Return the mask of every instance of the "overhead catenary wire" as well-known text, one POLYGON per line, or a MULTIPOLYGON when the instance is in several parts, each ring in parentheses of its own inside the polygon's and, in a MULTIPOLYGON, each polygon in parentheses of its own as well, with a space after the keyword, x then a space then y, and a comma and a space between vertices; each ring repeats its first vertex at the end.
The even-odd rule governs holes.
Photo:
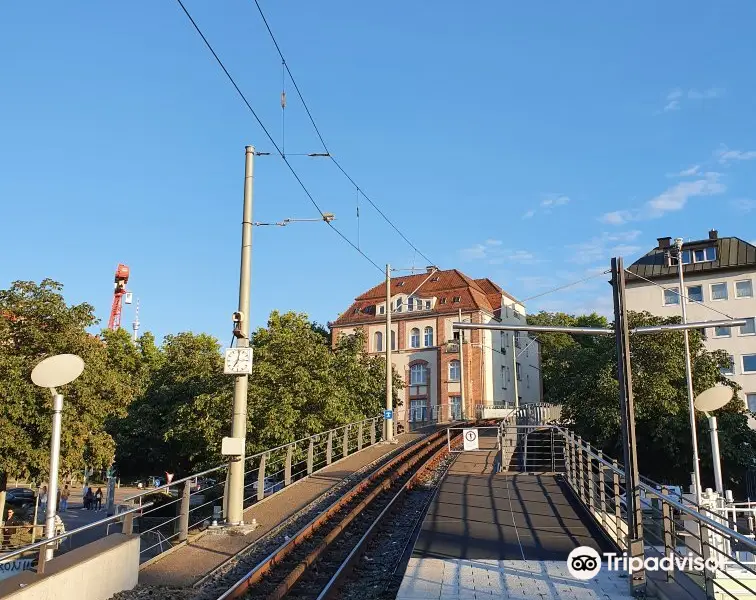
POLYGON ((377 269, 383 274, 384 270, 329 221, 313 196, 270 133, 218 55, 181 0, 176 0, 179 5, 223 71, 250 112, 294 177, 310 201, 330 228, 377 269))
POLYGON ((607 274, 611 271, 610 270, 606 270, 601 272, 572 282, 564 285, 559 286, 539 294, 526 298, 521 301, 522 303, 559 291, 590 280, 607 274))
POLYGON ((318 126, 291 71, 274 34, 260 5, 259 0, 253 0, 272 41, 282 61, 282 63, 311 123, 326 153, 337 168, 389 225, 393 228, 395 232, 425 260, 430 264, 436 264, 418 249, 365 192, 342 166, 330 151, 318 126))

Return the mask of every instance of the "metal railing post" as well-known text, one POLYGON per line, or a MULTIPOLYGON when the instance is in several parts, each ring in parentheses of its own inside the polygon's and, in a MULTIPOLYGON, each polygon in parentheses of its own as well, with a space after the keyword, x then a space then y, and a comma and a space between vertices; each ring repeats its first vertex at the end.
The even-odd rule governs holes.
POLYGON ((265 494, 265 476, 266 470, 267 454, 265 453, 260 456, 260 462, 258 470, 258 481, 257 498, 259 502, 264 498, 265 494))
POLYGON ((315 442, 313 436, 309 440, 309 444, 307 454, 307 474, 311 475, 313 471, 314 453, 314 444, 315 442))
POLYGON ((357 450, 361 452, 363 445, 363 422, 358 423, 358 429, 357 450))
POLYGON ((584 459, 583 452, 582 439, 579 435, 577 438, 577 457, 576 462, 579 497, 585 504, 585 488, 584 484, 585 480, 583 471, 584 467, 584 459))
POLYGON ((374 445, 376 441, 376 431, 377 419, 373 419, 371 422, 370 433, 370 441, 371 445, 374 445))
POLYGON ((551 466, 551 472, 554 473, 556 472, 555 453, 555 443, 554 430, 552 427, 550 430, 550 444, 551 466))
POLYGON ((342 446, 343 454, 343 458, 346 458, 348 455, 348 444, 349 424, 344 427, 343 441, 342 446))
POLYGON ((587 446, 585 456, 586 460, 587 480, 588 505, 590 512, 595 513, 595 503, 594 494, 595 490, 594 486, 593 461, 591 454, 591 447, 589 443, 587 446))
POLYGON ((604 529, 606 529, 606 519, 607 515, 606 508, 606 492, 605 471, 605 467, 603 463, 604 458, 602 450, 598 450, 597 454, 599 458, 598 465, 598 474, 599 496, 599 505, 601 517, 601 524, 604 529))
POLYGON ((190 486, 190 480, 188 480, 183 483, 182 496, 180 505, 179 522, 179 530, 178 541, 182 542, 186 541, 188 537, 189 521, 190 498, 191 491, 190 486))
POLYGON ((129 513, 124 516, 122 527, 122 533, 128 535, 133 534, 134 513, 129 513))
POLYGON ((287 452, 285 461, 284 478, 284 485, 288 487, 291 483, 292 473, 292 462, 293 458, 294 444, 290 444, 287 448, 287 452))
POLYGON ((329 431, 327 436, 326 453, 326 465, 330 465, 332 461, 333 436, 333 431, 329 431))
POLYGON ((621 528, 622 521, 620 498, 621 496, 618 470, 619 470, 618 462, 615 458, 612 462, 613 468, 612 474, 614 502, 615 524, 615 530, 616 540, 619 545, 621 541, 624 541, 624 546, 620 549, 629 550, 629 541, 627 537, 630 531, 622 533, 621 528))
MULTIPOLYGON (((662 518, 663 536, 665 551, 665 556, 672 556, 675 549, 673 543, 673 529, 674 525, 672 516, 672 512, 669 505, 666 501, 666 496, 668 496, 669 492, 666 486, 663 486, 661 491, 662 495, 660 499, 662 506, 662 518)), ((674 573, 671 569, 666 571, 666 579, 669 581, 674 579, 674 573)))

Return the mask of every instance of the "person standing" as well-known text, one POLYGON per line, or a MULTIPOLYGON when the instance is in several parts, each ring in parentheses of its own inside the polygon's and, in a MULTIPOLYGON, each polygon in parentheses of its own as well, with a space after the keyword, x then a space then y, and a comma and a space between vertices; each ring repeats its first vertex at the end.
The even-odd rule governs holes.
POLYGON ((46 513, 46 508, 48 500, 47 486, 43 485, 40 489, 39 494, 39 506, 40 510, 43 514, 46 513))
POLYGON ((97 491, 96 491, 94 496, 95 502, 95 510, 98 510, 97 511, 101 510, 102 504, 103 493, 101 487, 98 487, 97 491))
POLYGON ((70 494, 69 486, 66 484, 60 495, 60 509, 63 513, 67 511, 68 501, 70 494))
POLYGON ((87 487, 86 492, 84 498, 84 505, 87 510, 93 510, 94 500, 94 495, 92 491, 91 487, 87 487))

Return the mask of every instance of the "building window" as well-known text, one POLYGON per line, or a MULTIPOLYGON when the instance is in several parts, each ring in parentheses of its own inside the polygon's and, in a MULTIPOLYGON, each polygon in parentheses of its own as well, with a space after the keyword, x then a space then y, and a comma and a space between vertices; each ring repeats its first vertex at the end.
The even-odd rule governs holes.
POLYGON ((399 287, 403 287, 405 284, 405 282, 403 281, 401 281, 397 283, 398 288, 399 287))
MULTIPOLYGON (((682 256, 683 264, 689 264, 692 262, 691 259, 691 251, 689 250, 683 250, 682 252, 682 256)), ((674 264, 677 265, 676 261, 674 264)))
POLYGON ((726 337, 730 337, 731 335, 731 328, 729 327, 715 327, 714 330, 714 337, 719 338, 726 337))
POLYGON ((396 299, 396 312, 402 312, 402 308, 403 300, 401 297, 396 299))
POLYGON ((743 373, 756 373, 756 354, 751 354, 749 355, 743 355, 742 360, 743 369, 743 373))
POLYGON ((751 335, 756 334, 756 321, 753 317, 745 319, 746 323, 740 327, 740 335, 751 335))
POLYGON ((377 330, 374 334, 374 351, 379 352, 383 351, 383 333, 377 330))
POLYGON ((517 362, 516 365, 516 376, 518 381, 522 381, 521 374, 521 366, 519 362, 517 362))
POLYGON ((411 330, 410 341, 410 346, 413 348, 420 348, 420 331, 418 328, 414 328, 411 330))
POLYGON ((459 303, 461 301, 461 297, 459 296, 454 296, 452 302, 455 303, 459 303))
POLYGON ((530 388, 530 379, 529 374, 526 374, 526 382, 527 388, 530 388))
POLYGON ((407 311, 410 312, 414 311, 414 299, 410 297, 407 302, 407 311))
POLYGON ((449 381, 460 381, 460 364, 459 360, 452 360, 449 364, 449 381))
POLYGON ((735 283, 736 293, 736 298, 749 298, 753 297, 753 289, 752 282, 749 278, 749 280, 738 281, 735 283))
POLYGON ((461 396, 457 395, 449 396, 450 410, 450 417, 455 420, 461 419, 461 396))
POLYGON ((703 285, 696 285, 694 286, 687 286, 687 294, 689 301, 698 302, 703 302, 703 285))
POLYGON ((711 285, 711 297, 713 301, 726 300, 728 299, 727 283, 717 283, 711 285))
POLYGON ((410 385, 427 385, 428 381, 428 369, 426 365, 420 364, 415 364, 410 367, 410 385))
POLYGON ((746 402, 748 410, 752 412, 756 412, 756 393, 748 393, 750 394, 746 394, 746 402))
POLYGON ((664 289, 664 306, 675 305, 679 304, 680 299, 679 296, 679 289, 680 288, 676 287, 664 289))
POLYGON ((521 346, 521 332, 517 331, 515 332, 514 333, 514 343, 516 348, 520 348, 521 346))
POLYGON ((446 304, 446 298, 444 297, 439 300, 439 304, 446 304))
POLYGON ((729 366, 721 368, 720 367, 720 371, 722 375, 734 375, 734 356, 732 355, 728 355, 729 359, 729 366))
POLYGON ((501 370, 501 386, 504 390, 505 389, 507 388, 507 384, 506 367, 502 365, 501 370))
POLYGON ((426 300, 425 303, 425 308, 426 310, 430 310, 431 308, 431 302, 430 300, 426 300))
POLYGON ((705 341, 708 339, 707 330, 706 328, 702 328, 698 330, 702 340, 705 341))
POLYGON ((501 353, 502 355, 506 355, 507 351, 507 339, 506 335, 503 331, 500 336, 500 345, 501 353))
POLYGON ((379 314, 383 315, 385 312, 385 306, 381 305, 379 308, 379 314))
POLYGON ((433 327, 427 326, 424 330, 424 344, 426 347, 430 347, 434 345, 433 332, 433 327))
POLYGON ((418 421, 423 422, 427 420, 427 403, 426 399, 414 399, 410 401, 410 410, 409 421, 411 422, 418 421))

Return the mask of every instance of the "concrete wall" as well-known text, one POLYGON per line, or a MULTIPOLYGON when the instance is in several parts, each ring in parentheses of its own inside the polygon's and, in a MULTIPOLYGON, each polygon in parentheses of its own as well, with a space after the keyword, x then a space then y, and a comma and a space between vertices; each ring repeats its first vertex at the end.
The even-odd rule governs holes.
POLYGON ((106 537, 56 557, 46 565, 46 573, 39 575, 28 571, 0 582, 0 599, 25 600, 107 600, 120 591, 129 590, 135 587, 138 581, 140 541, 137 535, 112 534, 106 537))
MULTIPOLYGON (((756 274, 752 271, 725 271, 716 273, 700 274, 685 274, 685 286, 703 285, 703 305, 688 302, 686 306, 688 321, 704 321, 717 320, 727 318, 708 307, 737 318, 752 317, 756 316, 756 297, 746 298, 737 298, 735 294, 735 282, 750 279, 756 292, 756 274), (727 283, 728 300, 712 300, 711 283, 727 283)), ((756 354, 756 335, 741 335, 738 328, 732 329, 729 337, 715 337, 713 328, 708 328, 707 333, 706 347, 710 350, 722 349, 734 357, 734 374, 727 376, 738 383, 743 389, 740 394, 745 403, 745 394, 756 394, 756 373, 743 373, 742 357, 745 354, 756 354)), ((647 311, 655 315, 664 317, 681 316, 681 305, 664 305, 664 291, 658 287, 646 282, 628 281, 626 295, 629 309, 635 311, 647 311)), ((677 279, 654 280, 666 288, 678 286, 677 279)))

